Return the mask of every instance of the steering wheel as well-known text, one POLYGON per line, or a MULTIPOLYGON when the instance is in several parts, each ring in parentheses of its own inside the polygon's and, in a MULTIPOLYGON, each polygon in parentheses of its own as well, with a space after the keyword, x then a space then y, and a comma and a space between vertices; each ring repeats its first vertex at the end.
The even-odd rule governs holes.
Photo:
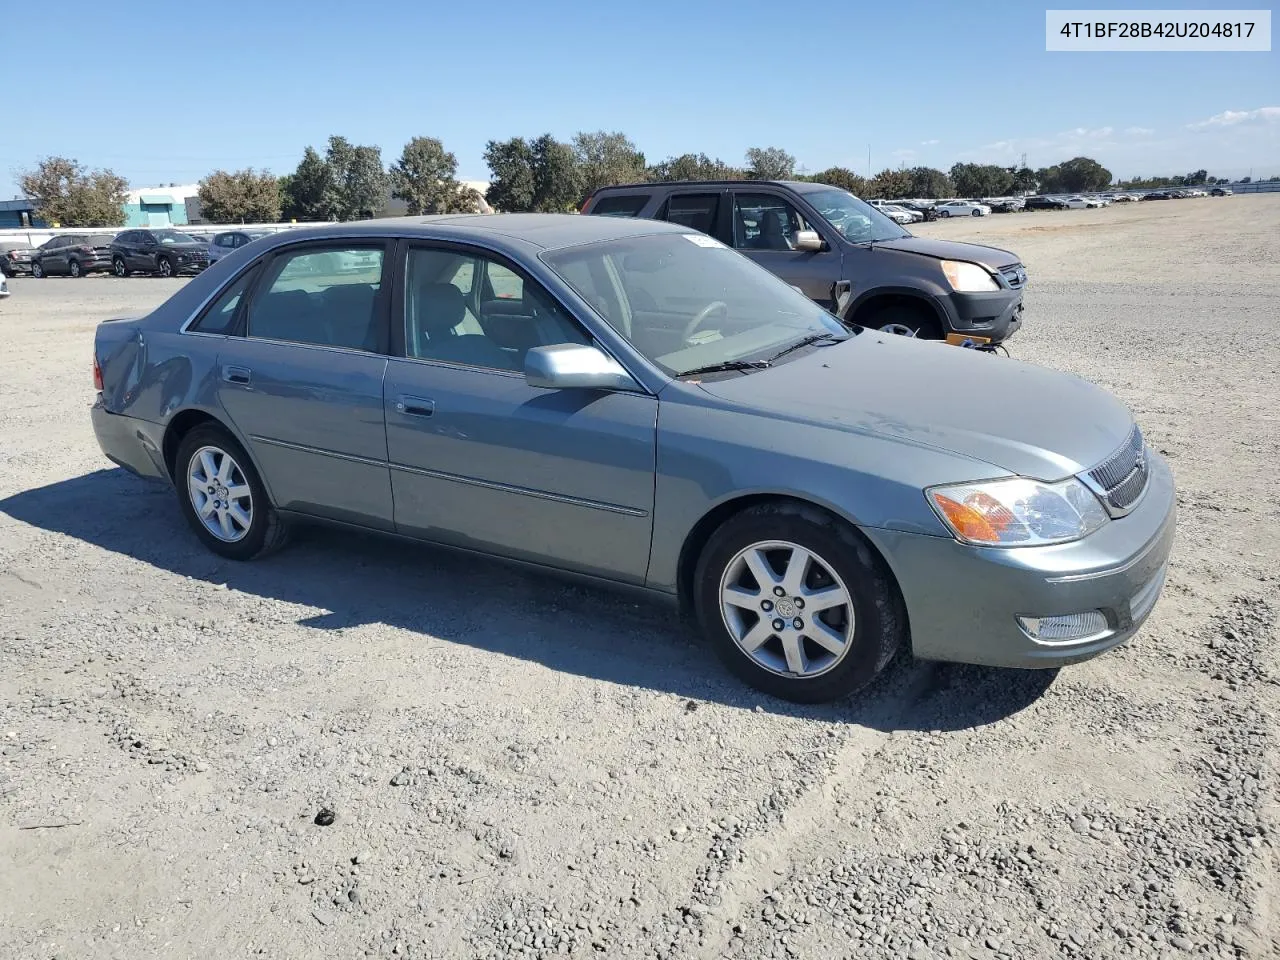
POLYGON ((688 340, 693 334, 706 320, 710 315, 718 310, 724 312, 727 316, 728 304, 718 300, 710 303, 699 311, 691 320, 685 329, 683 335, 683 340, 688 340))

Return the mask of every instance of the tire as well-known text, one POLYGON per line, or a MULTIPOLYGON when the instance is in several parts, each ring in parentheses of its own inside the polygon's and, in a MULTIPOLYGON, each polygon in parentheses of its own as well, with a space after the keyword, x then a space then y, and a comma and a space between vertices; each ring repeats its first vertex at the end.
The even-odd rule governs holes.
POLYGON ((866 327, 897 335, 904 335, 926 340, 943 340, 943 331, 937 320, 926 307, 898 303, 878 308, 868 314, 865 320, 859 318, 855 321, 866 327))
POLYGON ((69 261, 68 270, 70 277, 75 278, 81 278, 83 274, 81 266, 78 260, 73 259, 69 261))
POLYGON ((174 468, 174 484, 183 514, 202 543, 214 553, 232 560, 244 561, 263 556, 281 547, 287 540, 287 527, 275 510, 253 465, 243 447, 221 426, 206 422, 186 433, 179 445, 174 468), (217 469, 224 466, 224 457, 232 461, 221 474, 217 469), (210 507, 211 504, 231 504, 230 508, 210 507), (210 487, 217 488, 212 495, 207 492, 210 487))
POLYGON ((157 264, 156 271, 158 275, 165 278, 169 278, 175 275, 174 265, 171 259, 166 255, 162 255, 157 258, 157 264))
POLYGON ((117 256, 112 258, 112 271, 115 276, 121 278, 127 277, 128 273, 126 263, 122 257, 117 256))
POLYGON ((33 278, 44 278, 46 275, 41 264, 37 261, 32 261, 31 270, 33 278))
POLYGON ((975 209, 971 212, 971 216, 976 217, 982 216, 982 211, 979 209, 975 209))
POLYGON ((799 703, 823 703, 853 694, 873 681, 905 645, 907 620, 899 592, 881 558, 854 528, 816 508, 782 502, 755 506, 729 519, 712 535, 700 557, 694 577, 695 611, 700 627, 730 670, 750 686, 779 698, 799 703), (791 576, 786 565, 797 549, 806 555, 807 582, 791 576), (763 587, 749 571, 763 559, 776 587, 763 587), (814 609, 817 596, 842 598, 839 604, 822 611, 823 621, 814 609), (806 595, 810 598, 808 608, 795 602, 806 595), (824 636, 824 643, 817 643, 810 634, 824 636), (754 653, 747 653, 747 645, 758 643, 754 653))
POLYGON ((940 216, 945 219, 946 218, 950 218, 951 214, 950 210, 944 210, 940 212, 940 216))

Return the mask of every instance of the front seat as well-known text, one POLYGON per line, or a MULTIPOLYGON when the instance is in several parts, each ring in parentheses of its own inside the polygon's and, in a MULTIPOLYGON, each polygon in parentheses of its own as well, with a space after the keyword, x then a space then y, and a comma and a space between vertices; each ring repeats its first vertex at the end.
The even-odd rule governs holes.
POLYGON ((757 249, 766 250, 788 250, 792 248, 784 223, 784 213, 779 210, 768 210, 761 213, 761 231, 755 239, 753 246, 757 249))
POLYGON ((456 334, 455 329, 465 317, 465 300, 458 288, 449 283, 428 283, 416 288, 414 301, 415 331, 415 353, 416 357, 501 369, 515 369, 513 357, 482 334, 456 334))

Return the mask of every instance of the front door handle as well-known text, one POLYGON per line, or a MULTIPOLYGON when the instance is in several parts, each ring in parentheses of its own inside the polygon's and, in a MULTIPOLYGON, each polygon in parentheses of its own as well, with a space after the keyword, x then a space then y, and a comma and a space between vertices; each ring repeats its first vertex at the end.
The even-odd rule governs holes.
POLYGON ((402 395, 395 401, 395 408, 398 413, 409 416, 428 417, 432 416, 434 412, 434 401, 430 399, 412 396, 402 395))
POLYGON ((251 372, 248 368, 239 366, 225 365, 222 370, 222 377, 224 381, 236 384, 249 384, 251 379, 251 372))

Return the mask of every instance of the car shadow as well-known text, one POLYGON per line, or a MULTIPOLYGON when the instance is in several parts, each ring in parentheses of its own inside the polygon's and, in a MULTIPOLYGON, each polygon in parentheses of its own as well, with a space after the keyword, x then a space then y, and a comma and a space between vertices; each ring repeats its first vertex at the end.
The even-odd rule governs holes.
POLYGON ((117 469, 107 469, 15 494, 0 502, 0 511, 27 524, 74 538, 170 572, 250 594, 327 611, 300 619, 298 623, 319 631, 382 623, 608 682, 666 692, 691 701, 894 730, 956 731, 990 724, 1027 708, 1049 688, 1057 671, 1022 671, 922 662, 905 656, 868 690, 840 702, 811 706, 791 704, 751 690, 728 673, 691 629, 679 623, 674 607, 629 593, 581 584, 485 558, 389 538, 318 527, 301 527, 288 550, 249 564, 227 561, 205 550, 184 522, 170 488, 117 469), (114 509, 100 509, 105 498, 114 509))

